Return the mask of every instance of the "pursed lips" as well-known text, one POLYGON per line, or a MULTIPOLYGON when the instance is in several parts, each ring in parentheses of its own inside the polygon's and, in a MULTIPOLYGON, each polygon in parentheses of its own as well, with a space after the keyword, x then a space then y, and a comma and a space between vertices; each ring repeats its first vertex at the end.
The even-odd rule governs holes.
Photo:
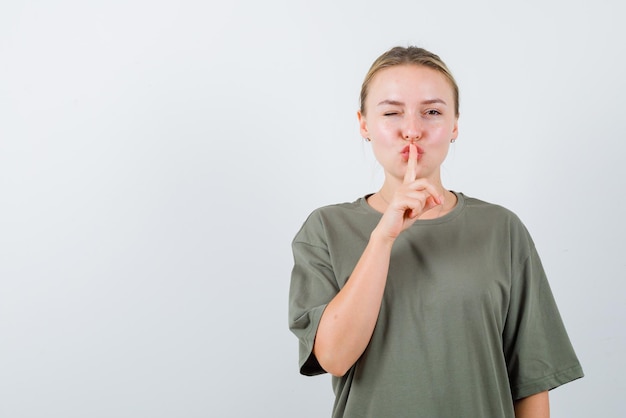
MULTIPOLYGON (((402 150, 401 153, 403 161, 408 161, 410 152, 410 145, 406 145, 402 150)), ((416 147, 418 154, 418 161, 424 153, 423 149, 416 145, 416 147)))

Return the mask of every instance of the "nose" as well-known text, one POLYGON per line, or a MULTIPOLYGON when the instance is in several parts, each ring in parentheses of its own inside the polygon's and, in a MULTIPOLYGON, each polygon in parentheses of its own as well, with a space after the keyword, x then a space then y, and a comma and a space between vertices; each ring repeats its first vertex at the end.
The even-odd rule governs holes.
POLYGON ((412 141, 416 141, 420 139, 422 135, 422 126, 420 122, 417 118, 412 117, 406 119, 403 129, 402 135, 405 140, 412 141))

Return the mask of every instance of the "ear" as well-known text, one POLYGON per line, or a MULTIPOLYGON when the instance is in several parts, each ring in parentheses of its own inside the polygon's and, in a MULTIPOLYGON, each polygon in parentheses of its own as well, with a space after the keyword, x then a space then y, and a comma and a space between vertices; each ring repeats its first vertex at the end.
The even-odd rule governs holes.
POLYGON ((454 126, 452 131, 452 135, 451 140, 456 140, 458 137, 458 117, 455 118, 454 126))
POLYGON ((357 116, 359 123, 360 133, 363 138, 367 140, 369 138, 369 134, 367 126, 366 118, 365 117, 360 110, 358 111, 357 112, 357 116))

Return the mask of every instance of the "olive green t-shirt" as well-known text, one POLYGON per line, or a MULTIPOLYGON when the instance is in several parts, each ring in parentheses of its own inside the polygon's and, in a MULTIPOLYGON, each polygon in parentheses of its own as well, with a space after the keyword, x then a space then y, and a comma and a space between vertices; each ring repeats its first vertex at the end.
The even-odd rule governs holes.
MULTIPOLYGON (((398 237, 392 249, 389 272, 379 317, 368 347, 344 377, 332 379, 336 398, 332 416, 363 418, 439 417, 514 418, 513 400, 551 389, 583 376, 582 369, 570 343, 532 239, 517 216, 504 208, 456 193, 458 200, 456 207, 442 218, 418 221, 398 237)), ((299 339, 300 372, 308 376, 324 373, 312 352, 316 331, 325 307, 346 283, 366 246, 370 235, 382 215, 369 206, 364 197, 354 202, 323 207, 311 214, 293 240, 294 265, 291 280, 289 302, 289 326, 299 339)))

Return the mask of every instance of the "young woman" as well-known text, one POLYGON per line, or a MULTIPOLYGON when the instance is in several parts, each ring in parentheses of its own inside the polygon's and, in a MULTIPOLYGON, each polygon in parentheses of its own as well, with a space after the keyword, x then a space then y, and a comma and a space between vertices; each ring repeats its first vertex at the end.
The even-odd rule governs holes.
POLYGON ((519 219, 509 210, 443 188, 439 169, 458 134, 459 101, 457 84, 440 57, 423 49, 395 47, 376 59, 363 82, 358 119, 362 136, 371 143, 375 157, 384 169, 385 179, 379 191, 351 202, 320 208, 311 214, 293 240, 294 265, 290 286, 289 323, 300 342, 300 373, 309 375, 331 372, 336 399, 332 417, 412 417, 541 418, 550 416, 547 391, 584 375, 569 341, 531 237, 519 219))

